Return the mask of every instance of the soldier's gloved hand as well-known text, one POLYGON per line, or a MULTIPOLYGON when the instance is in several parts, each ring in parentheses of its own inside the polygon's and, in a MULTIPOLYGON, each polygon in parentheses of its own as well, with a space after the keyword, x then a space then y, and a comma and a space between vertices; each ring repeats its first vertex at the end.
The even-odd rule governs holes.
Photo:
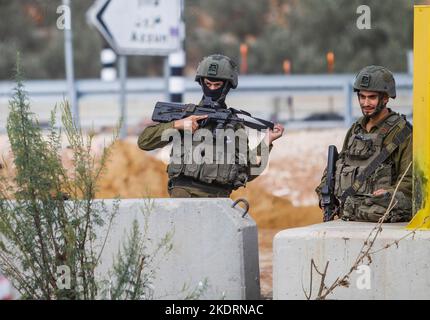
POLYGON ((175 120, 173 126, 174 129, 183 130, 188 130, 194 133, 199 127, 198 121, 204 119, 205 119, 209 116, 207 115, 192 115, 188 117, 180 120, 175 120))

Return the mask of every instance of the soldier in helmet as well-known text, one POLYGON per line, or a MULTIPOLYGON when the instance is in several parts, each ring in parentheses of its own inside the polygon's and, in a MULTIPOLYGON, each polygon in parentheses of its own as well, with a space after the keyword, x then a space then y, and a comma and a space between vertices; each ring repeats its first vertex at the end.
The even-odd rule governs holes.
MULTIPOLYGON (((241 163, 237 161, 233 163, 226 162, 204 163, 194 163, 194 158, 191 163, 184 162, 184 155, 182 152, 180 163, 171 162, 166 169, 169 177, 168 187, 169 195, 176 198, 193 197, 229 197, 232 192, 258 176, 251 174, 251 163, 250 159, 241 163)), ((226 97, 230 90, 238 87, 238 76, 237 67, 233 60, 226 56, 218 54, 214 54, 204 58, 200 63, 197 69, 195 80, 202 88, 203 96, 199 105, 210 105, 216 108, 228 108, 225 102, 226 97)), ((161 137, 164 131, 170 129, 175 129, 181 131, 181 142, 184 146, 184 130, 190 130, 193 134, 201 128, 213 130, 213 124, 204 122, 206 115, 193 115, 186 118, 168 123, 162 123, 149 126, 143 131, 138 140, 138 147, 146 151, 164 147, 170 141, 162 141, 161 137)), ((284 129, 280 124, 275 124, 273 131, 270 129, 266 137, 256 149, 260 150, 265 149, 270 151, 272 147, 272 142, 282 136, 284 129)), ((240 158, 238 147, 236 146, 234 158, 240 158)), ((241 125, 233 129, 244 129, 241 125)), ((248 151, 248 141, 246 136, 246 147, 248 151)))
MULTIPOLYGON (((339 200, 338 215, 344 220, 377 222, 385 214, 394 194, 393 208, 386 217, 384 222, 398 222, 411 220, 412 212, 412 170, 409 165, 412 160, 412 127, 403 115, 396 113, 386 106, 390 98, 394 99, 396 95, 395 81, 392 73, 385 67, 372 65, 364 68, 357 74, 353 87, 358 96, 358 100, 363 116, 354 123, 347 133, 336 165, 335 182, 335 196, 339 200), (395 195, 394 191, 402 176, 406 172, 395 195)), ((324 173, 321 184, 315 189, 321 200, 321 190, 326 178, 326 173, 324 173)))

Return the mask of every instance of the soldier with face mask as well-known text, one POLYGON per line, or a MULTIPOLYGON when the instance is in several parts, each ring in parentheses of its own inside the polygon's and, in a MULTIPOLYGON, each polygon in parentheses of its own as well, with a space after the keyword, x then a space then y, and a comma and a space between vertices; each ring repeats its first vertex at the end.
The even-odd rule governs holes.
MULTIPOLYGON (((357 74, 353 87, 357 94, 359 103, 363 116, 354 123, 347 133, 338 159, 336 163, 335 182, 335 195, 338 200, 338 215, 344 220, 377 222, 386 212, 396 187, 402 176, 406 172, 394 197, 394 206, 383 222, 394 222, 409 221, 412 216, 412 169, 409 165, 412 160, 412 127, 403 115, 398 114, 386 106, 390 98, 394 99, 396 95, 395 81, 391 72, 385 67, 372 65, 364 68, 357 74)), ((322 178, 321 183, 316 189, 321 204, 321 190, 326 180, 326 171, 322 178)))
MULTIPOLYGON (((184 142, 184 130, 190 130, 193 134, 197 134, 199 129, 206 129, 211 132, 215 132, 214 124, 204 121, 208 117, 204 115, 194 115, 167 123, 161 123, 149 126, 143 131, 138 140, 138 147, 147 151, 166 146, 170 142, 161 140, 164 130, 175 129, 181 133, 181 151, 179 163, 171 161, 166 169, 169 177, 168 187, 169 195, 176 198, 191 197, 229 197, 232 191, 237 189, 258 176, 251 174, 251 160, 237 161, 243 156, 248 157, 249 152, 245 155, 239 152, 239 144, 234 151, 232 156, 234 161, 219 161, 214 151, 215 160, 211 163, 197 163, 193 157, 191 163, 185 161, 184 142)), ((203 96, 199 104, 201 106, 217 108, 228 108, 224 100, 231 89, 236 89, 238 84, 238 75, 236 63, 227 56, 216 54, 204 58, 200 63, 197 69, 195 80, 202 88, 203 96)), ((282 136, 284 128, 279 124, 275 124, 273 131, 269 129, 266 141, 262 141, 257 149, 262 150, 262 144, 266 144, 265 149, 270 151, 272 147, 272 142, 282 136)), ((229 128, 234 130, 245 129, 237 123, 235 127, 231 126, 229 128)), ((247 135, 244 140, 248 152, 248 140, 247 135)), ((217 143, 214 138, 213 145, 217 143)), ((225 143, 232 142, 227 139, 225 143)), ((173 146, 171 158, 173 154, 173 146)))

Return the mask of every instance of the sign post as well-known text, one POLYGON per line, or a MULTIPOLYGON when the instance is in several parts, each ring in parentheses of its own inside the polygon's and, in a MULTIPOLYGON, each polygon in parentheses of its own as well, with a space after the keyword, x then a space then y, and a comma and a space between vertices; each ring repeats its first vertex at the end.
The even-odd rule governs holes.
POLYGON ((119 56, 120 90, 120 110, 122 122, 120 134, 121 139, 125 138, 127 132, 125 87, 126 89, 126 55, 154 55, 165 56, 180 49, 181 45, 181 22, 182 0, 97 0, 87 12, 87 20, 96 27, 106 40, 119 56))
POLYGON ((430 99, 430 64, 428 58, 430 54, 430 48, 428 41, 430 34, 430 6, 423 6, 414 6, 414 46, 413 99, 413 195, 413 212, 417 212, 407 227, 407 229, 414 230, 430 230, 430 187, 429 183, 430 177, 430 113, 429 109, 430 99))
POLYGON ((62 0, 63 6, 68 9, 65 14, 66 24, 64 28, 64 44, 65 60, 66 74, 67 84, 69 95, 71 108, 72 120, 75 126, 78 128, 80 127, 79 108, 77 98, 74 74, 73 49, 73 38, 71 26, 72 23, 71 18, 70 0, 62 0))

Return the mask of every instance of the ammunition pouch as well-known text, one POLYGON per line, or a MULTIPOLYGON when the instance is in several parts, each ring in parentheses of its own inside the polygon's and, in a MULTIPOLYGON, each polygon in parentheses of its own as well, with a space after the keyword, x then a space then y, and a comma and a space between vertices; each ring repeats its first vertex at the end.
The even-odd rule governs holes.
POLYGON ((353 160, 365 160, 371 157, 375 153, 376 149, 375 143, 370 137, 358 134, 355 134, 350 140, 348 144, 347 156, 353 160))
POLYGON ((192 178, 199 181, 210 184, 210 183, 214 183, 231 187, 234 190, 245 185, 248 179, 247 168, 246 166, 237 164, 209 164, 205 163, 201 164, 172 164, 174 163, 168 165, 167 170, 169 178, 174 178, 181 175, 192 178))
MULTIPOLYGON (((361 221, 378 222, 385 214, 392 198, 392 194, 389 192, 379 196, 367 195, 362 195, 358 194, 353 197, 348 197, 344 204, 341 219, 349 221, 361 221)), ((411 220, 412 202, 401 192, 397 192, 393 200, 393 207, 389 213, 388 213, 383 222, 402 222, 411 220)))

